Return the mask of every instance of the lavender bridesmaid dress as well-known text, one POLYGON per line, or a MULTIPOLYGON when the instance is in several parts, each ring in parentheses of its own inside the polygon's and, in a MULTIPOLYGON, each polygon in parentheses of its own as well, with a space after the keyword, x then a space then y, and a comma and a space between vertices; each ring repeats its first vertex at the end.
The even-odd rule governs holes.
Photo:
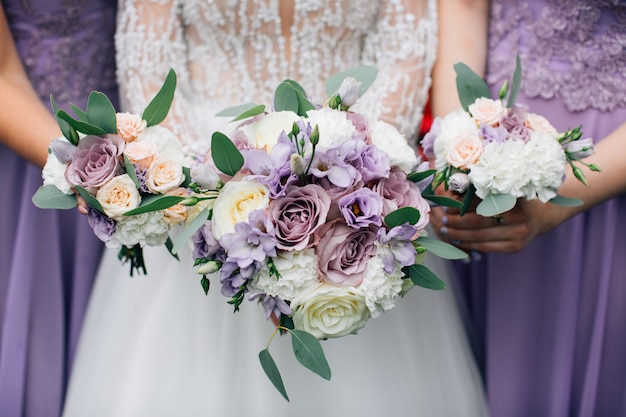
MULTIPOLYGON (((37 209, 30 199, 41 183, 41 169, 27 162, 0 144, 0 260, 0 415, 4 417, 43 416, 59 416, 61 409, 78 334, 101 252, 101 246, 89 228, 86 218, 75 210, 64 212, 37 209)), ((116 103, 113 41, 116 7, 114 0, 4 0, 2 4, 18 50, 30 78, 42 101, 48 103, 52 93, 59 104, 71 102, 83 107, 90 90, 103 91, 116 103)), ((23 120, 25 130, 37 120, 23 120)))
MULTIPOLYGON (((484 342, 483 359, 492 415, 496 417, 534 416, 557 417, 626 416, 626 195, 622 195, 575 217, 548 233, 540 236, 521 252, 513 255, 491 254, 465 268, 475 322, 484 342)), ((517 102, 528 104, 533 112, 545 115, 560 130, 583 124, 584 135, 598 141, 626 121, 626 0, 542 0, 526 2, 515 0, 496 0, 492 2, 488 80, 495 94, 503 81, 512 75, 516 52, 521 54, 523 72, 522 91, 517 102)))

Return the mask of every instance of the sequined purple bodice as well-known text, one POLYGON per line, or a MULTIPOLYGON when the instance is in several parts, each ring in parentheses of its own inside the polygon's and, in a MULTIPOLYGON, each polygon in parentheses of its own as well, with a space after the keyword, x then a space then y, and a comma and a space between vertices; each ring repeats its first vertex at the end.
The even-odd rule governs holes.
POLYGON ((117 91, 115 85, 115 60, 113 38, 115 27, 115 0, 4 0, 3 5, 16 45, 30 79, 42 101, 47 102, 51 94, 63 108, 70 102, 83 106, 90 91, 95 90, 104 92, 116 103, 117 91))
POLYGON ((592 109, 609 111, 619 107, 626 107, 626 0, 547 0, 524 2, 516 0, 493 0, 490 30, 490 58, 488 64, 488 81, 490 85, 498 86, 513 73, 516 53, 520 53, 523 71, 522 91, 530 98, 559 98, 571 112, 592 109))

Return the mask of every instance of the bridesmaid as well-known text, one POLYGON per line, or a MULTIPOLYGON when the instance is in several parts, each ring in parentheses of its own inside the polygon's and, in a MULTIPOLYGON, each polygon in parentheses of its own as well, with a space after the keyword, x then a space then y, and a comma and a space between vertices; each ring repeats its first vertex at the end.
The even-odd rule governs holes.
POLYGON ((60 414, 78 334, 101 252, 101 245, 91 231, 86 218, 75 211, 65 212, 37 209, 30 200, 42 182, 41 169, 46 160, 49 140, 61 134, 49 110, 49 95, 53 95, 59 104, 74 103, 84 108, 86 98, 91 90, 101 90, 117 103, 113 42, 116 2, 111 0, 3 0, 0 12, 0 158, 0 186, 3 196, 0 203, 0 413, 3 417, 56 416, 60 414))
POLYGON ((503 225, 494 225, 491 220, 470 214, 463 217, 439 210, 432 215, 433 223, 450 240, 460 240, 463 249, 486 252, 481 260, 462 267, 462 279, 470 286, 469 299, 473 307, 473 318, 482 336, 486 382, 493 416, 546 416, 551 417, 626 416, 626 333, 624 326, 626 308, 626 134, 626 1, 540 0, 527 2, 496 0, 491 3, 487 80, 495 94, 505 79, 511 76, 517 52, 521 56, 523 72, 522 91, 517 102, 527 104, 532 111, 546 116, 560 131, 582 124, 585 137, 592 137, 596 143, 596 153, 588 160, 602 167, 602 173, 585 172, 590 186, 582 186, 569 172, 561 194, 582 199, 585 203, 582 207, 571 208, 521 201, 513 211, 503 214, 503 225))

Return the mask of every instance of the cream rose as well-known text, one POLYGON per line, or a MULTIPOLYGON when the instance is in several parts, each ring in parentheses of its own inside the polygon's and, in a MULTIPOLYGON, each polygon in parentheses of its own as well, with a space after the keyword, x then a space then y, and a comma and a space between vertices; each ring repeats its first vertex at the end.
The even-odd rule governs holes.
POLYGON ((485 124, 493 126, 497 126, 503 117, 506 115, 507 111, 500 100, 495 100, 488 98, 482 97, 477 99, 474 103, 468 106, 468 110, 477 123, 481 124, 485 124))
POLYGON ((118 133, 123 139, 126 143, 132 142, 143 132, 147 125, 147 122, 141 118, 141 116, 135 114, 124 112, 126 113, 116 113, 116 120, 118 133))
MULTIPOLYGON (((163 211, 163 219, 169 224, 173 226, 181 223, 185 221, 187 216, 187 207, 181 204, 177 204, 164 210, 163 211)), ((187 197, 187 190, 184 188, 177 188, 167 193, 167 195, 172 196, 187 197)))
POLYGON ((235 223, 242 221, 248 222, 249 213, 254 210, 263 210, 267 208, 269 204, 269 191, 265 185, 252 181, 228 181, 220 191, 219 196, 215 199, 213 207, 212 228, 214 237, 218 240, 225 234, 234 232, 235 223))
POLYGON ((528 113, 524 122, 525 126, 537 133, 547 134, 556 137, 558 134, 558 132, 551 124, 546 118, 540 115, 532 113, 528 113))
POLYGON ((300 119, 296 113, 289 111, 281 111, 279 112, 269 113, 256 122, 242 127, 241 129, 247 137, 250 144, 256 148, 261 149, 265 149, 269 154, 277 142, 281 132, 289 133, 292 129, 293 123, 300 119))
POLYGON ((104 210, 106 215, 114 219, 122 217, 125 212, 132 210, 138 207, 141 201, 141 198, 135 184, 128 174, 125 174, 115 177, 105 184, 97 191, 96 198, 99 202, 104 210))
POLYGON ((138 140, 140 141, 134 141, 129 143, 125 146, 124 153, 132 163, 137 165, 142 170, 147 170, 155 159, 158 153, 157 147, 151 142, 144 141, 138 140))
POLYGON ((476 133, 477 132, 467 132, 452 140, 446 153, 446 159, 448 163, 454 167, 461 169, 467 169, 468 166, 478 161, 483 149, 482 141, 476 133))
POLYGON ((319 339, 336 338, 355 333, 364 327, 370 316, 370 312, 366 304, 365 295, 356 287, 339 287, 322 283, 309 287, 292 300, 291 305, 293 313, 293 320, 295 328, 308 332, 319 339))
POLYGON ((185 177, 182 169, 182 165, 178 162, 167 158, 160 158, 152 163, 146 174, 146 185, 151 192, 158 194, 164 194, 176 188, 183 183, 185 177))

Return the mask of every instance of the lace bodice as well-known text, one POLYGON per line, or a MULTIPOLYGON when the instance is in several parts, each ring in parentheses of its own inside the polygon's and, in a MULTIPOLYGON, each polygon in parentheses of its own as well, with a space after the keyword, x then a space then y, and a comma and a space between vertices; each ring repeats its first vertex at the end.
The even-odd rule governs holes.
POLYGON ((516 52, 520 53, 523 71, 522 91, 529 97, 560 98, 571 112, 593 108, 607 112, 617 107, 626 107, 626 0, 550 0, 523 2, 516 0, 493 0, 490 36, 489 84, 498 86, 513 73, 516 52))
POLYGON ((271 104, 274 90, 282 80, 289 78, 300 83, 316 102, 321 103, 325 99, 324 82, 333 73, 362 64, 375 64, 379 69, 379 75, 373 86, 353 109, 393 123, 411 140, 415 140, 430 85, 430 72, 435 58, 436 42, 436 9, 434 0, 362 0, 358 2, 350 0, 122 0, 120 6, 116 44, 118 51, 118 76, 124 109, 140 111, 162 82, 170 66, 176 70, 179 81, 172 112, 168 118, 170 125, 194 151, 204 150, 213 131, 227 128, 225 119, 213 116, 223 108, 245 103, 271 104))

